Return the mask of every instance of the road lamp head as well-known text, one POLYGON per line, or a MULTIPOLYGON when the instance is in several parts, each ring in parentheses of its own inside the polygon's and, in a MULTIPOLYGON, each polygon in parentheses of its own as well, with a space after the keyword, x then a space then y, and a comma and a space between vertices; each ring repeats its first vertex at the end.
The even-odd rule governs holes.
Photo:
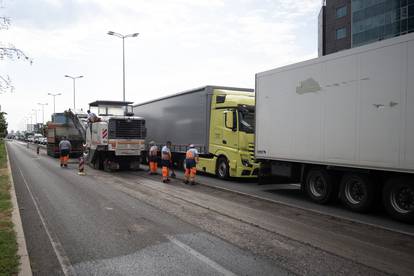
POLYGON ((108 31, 107 34, 109 35, 116 36, 120 38, 124 38, 124 36, 123 35, 112 31, 108 31))
POLYGON ((82 75, 74 77, 73 77, 69 75, 64 75, 64 77, 70 78, 73 79, 82 78, 85 76, 82 75))
POLYGON ((48 94, 48 95, 55 96, 61 95, 61 93, 55 93, 57 94, 49 93, 48 94))

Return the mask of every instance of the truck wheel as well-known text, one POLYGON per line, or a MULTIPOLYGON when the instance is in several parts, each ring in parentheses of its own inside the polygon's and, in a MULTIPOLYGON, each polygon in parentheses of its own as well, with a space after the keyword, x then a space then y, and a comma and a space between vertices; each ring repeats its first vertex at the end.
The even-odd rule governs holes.
POLYGON ((375 188, 374 184, 368 175, 351 173, 344 175, 341 181, 340 190, 341 200, 347 208, 357 212, 365 212, 369 210, 373 205, 375 197, 375 188))
POLYGON ((229 177, 229 167, 227 158, 223 157, 220 157, 217 162, 216 175, 221 179, 228 179, 229 177))
POLYGON ((103 166, 103 170, 106 172, 111 172, 115 171, 111 168, 111 160, 107 159, 105 159, 102 163, 103 166))
POLYGON ((414 178, 402 178, 392 178, 388 180, 385 184, 383 191, 383 203, 387 212, 391 215, 394 219, 410 223, 414 223, 414 178))
POLYGON ((315 202, 321 204, 326 204, 334 199, 337 194, 336 191, 336 186, 335 179, 332 173, 329 172, 324 169, 311 169, 308 173, 306 178, 305 187, 307 193, 310 198, 315 202))
POLYGON ((101 158, 98 156, 100 155, 98 155, 93 163, 93 167, 94 169, 99 170, 103 169, 103 166, 101 158))

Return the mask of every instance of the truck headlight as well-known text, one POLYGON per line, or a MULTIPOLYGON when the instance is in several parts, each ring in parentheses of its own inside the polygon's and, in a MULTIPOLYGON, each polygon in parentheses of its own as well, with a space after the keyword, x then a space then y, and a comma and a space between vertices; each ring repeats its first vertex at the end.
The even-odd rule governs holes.
POLYGON ((242 165, 246 167, 247 167, 251 166, 249 160, 245 159, 241 159, 242 165))

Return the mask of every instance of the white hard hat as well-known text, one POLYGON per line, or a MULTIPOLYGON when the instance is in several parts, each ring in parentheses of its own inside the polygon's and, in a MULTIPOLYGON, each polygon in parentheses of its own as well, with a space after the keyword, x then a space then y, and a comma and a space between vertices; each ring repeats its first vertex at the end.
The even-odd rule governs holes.
POLYGON ((190 144, 189 147, 190 148, 194 148, 195 147, 194 144, 190 144))

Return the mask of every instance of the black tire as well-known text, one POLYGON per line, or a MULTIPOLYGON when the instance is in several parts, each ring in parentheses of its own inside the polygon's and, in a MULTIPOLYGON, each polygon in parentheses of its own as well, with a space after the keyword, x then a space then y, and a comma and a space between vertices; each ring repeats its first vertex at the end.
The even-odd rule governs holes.
POLYGON ((217 162, 216 170, 216 174, 218 178, 223 179, 228 179, 229 177, 229 166, 228 161, 226 157, 220 157, 217 162))
POLYGON ((102 163, 103 169, 105 172, 112 172, 113 170, 111 169, 109 163, 110 165, 110 161, 109 159, 105 159, 102 163))
POLYGON ((386 210, 389 215, 393 218, 397 220, 410 223, 414 223, 414 178, 406 178, 402 177, 400 178, 392 178, 387 181, 384 186, 382 195, 383 199, 383 203, 386 210))
POLYGON ((345 206, 349 209, 353 211, 360 212, 367 212, 373 207, 376 193, 375 186, 372 180, 369 175, 360 174, 354 173, 350 173, 343 176, 340 186, 340 196, 341 200, 345 206))
POLYGON ((307 174, 305 185, 306 192, 311 199, 313 201, 320 204, 326 204, 336 199, 337 195, 337 186, 335 182, 335 178, 333 174, 324 169, 320 168, 316 168, 310 170, 307 174))
POLYGON ((103 168, 103 164, 102 160, 99 155, 100 155, 99 153, 96 157, 96 158, 93 163, 93 168, 97 170, 102 170, 103 168))

